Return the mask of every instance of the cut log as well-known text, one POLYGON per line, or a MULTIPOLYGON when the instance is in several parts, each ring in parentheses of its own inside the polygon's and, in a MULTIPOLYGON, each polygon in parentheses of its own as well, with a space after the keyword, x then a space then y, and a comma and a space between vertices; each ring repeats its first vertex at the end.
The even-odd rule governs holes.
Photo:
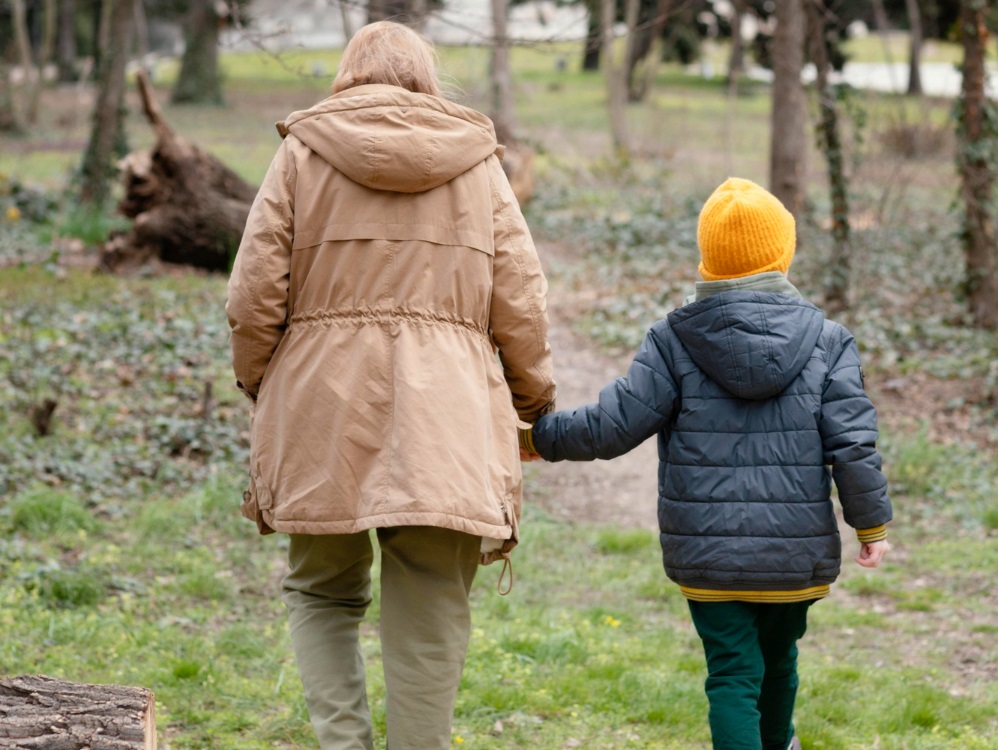
POLYGON ((114 685, 101 685, 66 682, 39 675, 0 678, 0 748, 16 750, 157 750, 153 693, 147 689, 114 685))
POLYGON ((102 249, 101 265, 105 270, 118 271, 140 266, 154 258, 165 262, 190 265, 211 270, 227 270, 239 244, 251 204, 257 191, 215 157, 177 135, 164 120, 145 73, 138 71, 137 81, 145 115, 157 136, 153 150, 131 153, 120 162, 125 194, 119 205, 120 213, 134 220, 130 230, 112 237, 102 249))

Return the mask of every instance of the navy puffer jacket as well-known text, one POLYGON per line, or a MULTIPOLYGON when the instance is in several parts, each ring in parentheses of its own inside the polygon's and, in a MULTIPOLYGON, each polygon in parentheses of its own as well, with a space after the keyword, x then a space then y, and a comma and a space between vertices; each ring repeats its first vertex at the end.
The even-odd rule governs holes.
POLYGON ((893 515, 877 449, 876 411, 865 393, 856 342, 846 328, 827 320, 816 306, 787 294, 728 290, 677 309, 651 328, 626 375, 602 389, 597 403, 546 416, 534 426, 533 441, 539 453, 548 461, 607 459, 623 454, 657 432, 659 444, 658 513, 666 574, 686 589, 730 591, 796 591, 830 585, 840 571, 841 546, 831 496, 831 479, 835 480, 846 523, 857 529, 872 529, 888 522, 893 515))

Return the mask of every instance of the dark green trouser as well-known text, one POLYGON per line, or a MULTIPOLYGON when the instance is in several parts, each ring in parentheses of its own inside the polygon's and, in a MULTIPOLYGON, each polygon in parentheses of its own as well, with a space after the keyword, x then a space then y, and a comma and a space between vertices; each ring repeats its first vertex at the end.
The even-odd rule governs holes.
MULTIPOLYGON (((398 527, 376 530, 381 549, 381 607, 380 630, 385 678, 388 745, 392 750, 447 750, 451 744, 452 716, 470 634, 471 620, 468 596, 478 565, 482 538, 447 529, 431 527, 398 527)), ((310 717, 322 750, 372 750, 374 744, 366 693, 365 671, 360 649, 359 628, 371 599, 371 566, 374 555, 369 532, 344 535, 292 535, 289 556, 290 570, 283 580, 284 601, 288 609, 291 635, 310 717)))
POLYGON ((698 633, 703 642, 708 671, 705 688, 709 703, 709 720, 714 750, 786 750, 794 734, 792 717, 798 684, 796 641, 805 634, 807 611, 812 601, 795 603, 703 602, 689 601, 689 607, 698 633))

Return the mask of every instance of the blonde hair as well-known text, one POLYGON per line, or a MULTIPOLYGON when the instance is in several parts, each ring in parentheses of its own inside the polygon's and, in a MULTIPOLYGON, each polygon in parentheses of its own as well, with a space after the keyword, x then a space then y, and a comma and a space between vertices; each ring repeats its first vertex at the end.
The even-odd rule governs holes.
POLYGON ((437 57, 433 44, 405 25, 389 21, 378 21, 360 28, 346 46, 332 88, 334 94, 356 86, 368 84, 387 84, 401 87, 413 92, 442 96, 437 74, 437 57))

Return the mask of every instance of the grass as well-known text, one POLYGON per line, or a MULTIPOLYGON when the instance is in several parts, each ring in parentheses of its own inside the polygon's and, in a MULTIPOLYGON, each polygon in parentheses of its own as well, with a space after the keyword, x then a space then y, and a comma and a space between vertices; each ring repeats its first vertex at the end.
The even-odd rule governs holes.
MULTIPOLYGON (((78 158, 85 117, 49 117, 28 140, 0 142, 0 173, 42 188, 28 197, 0 190, 0 347, 0 596, 0 674, 41 673, 70 680, 142 685, 155 691, 161 744, 172 749, 314 747, 278 594, 287 539, 261 536, 237 514, 246 460, 247 407, 228 370, 223 278, 194 275, 123 279, 68 269, 54 238, 76 237, 88 248, 109 230, 111 217, 77 216, 59 193, 78 158), (52 435, 36 436, 27 413, 46 396, 58 400, 52 435), (212 385, 213 408, 202 413, 205 384, 212 385)), ((990 444, 940 438, 932 427, 954 413, 988 423, 987 401, 944 409, 905 385, 923 421, 911 430, 887 419, 882 447, 897 509, 888 564, 872 573, 850 563, 856 542, 846 536, 844 574, 829 600, 816 605, 802 649, 797 725, 807 750, 998 748, 993 572, 998 566, 998 472, 990 444)), ((456 712, 454 747, 559 749, 568 747, 708 749, 702 652, 682 597, 663 575, 655 532, 555 520, 542 510, 552 498, 541 466, 531 465, 513 593, 497 595, 498 567, 483 568, 475 582, 473 636, 456 712)), ((579 326, 598 345, 628 349, 655 317, 681 301, 694 277, 696 216, 705 193, 731 170, 765 182, 768 103, 764 89, 730 97, 720 81, 685 78, 677 68, 662 67, 651 102, 629 109, 640 155, 626 165, 609 157, 601 78, 555 62, 574 50, 556 47, 516 51, 518 114, 525 137, 537 148, 538 192, 526 210, 539 242, 566 246, 549 275, 579 326)), ((922 373, 943 382, 980 383, 996 355, 995 340, 961 325, 955 220, 946 208, 956 191, 945 149, 902 161, 884 143, 900 124, 925 121, 945 129, 947 104, 868 97, 863 161, 855 167, 857 211, 874 217, 855 237, 858 302, 848 321, 860 338, 875 383, 922 373)), ((228 109, 163 108, 178 132, 227 159, 246 179, 260 180, 277 143, 273 122, 325 95, 329 76, 311 77, 312 69, 334 70, 336 53, 300 52, 276 60, 260 55, 226 55, 228 109)), ((795 279, 809 293, 818 292, 826 249, 821 161, 812 153, 812 211, 805 220, 795 279)), ((485 96, 483 50, 441 50, 464 100, 480 106, 485 96)), ((375 603, 362 630, 375 726, 383 738, 384 717, 375 603)), ((128 123, 133 144, 149 143, 148 128, 133 115, 128 123)), ((155 73, 164 103, 172 69, 165 65, 155 73)))

